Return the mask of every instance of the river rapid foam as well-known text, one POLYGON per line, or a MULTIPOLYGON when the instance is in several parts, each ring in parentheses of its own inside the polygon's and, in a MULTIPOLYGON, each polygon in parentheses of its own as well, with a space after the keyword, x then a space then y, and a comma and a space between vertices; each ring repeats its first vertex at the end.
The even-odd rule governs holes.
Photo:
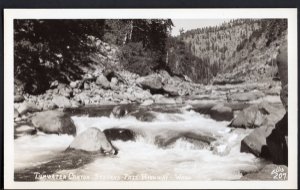
MULTIPOLYGON (((132 129, 137 135, 136 141, 123 141, 119 140, 111 142, 119 149, 118 155, 111 157, 100 157, 88 164, 76 169, 70 170, 62 170, 56 173, 58 175, 69 176, 67 180, 116 180, 135 181, 144 180, 148 181, 157 180, 236 180, 241 178, 243 172, 247 172, 256 171, 264 166, 264 161, 250 154, 240 152, 240 146, 241 140, 252 130, 240 129, 233 129, 226 127, 230 122, 218 122, 204 115, 183 109, 180 113, 169 113, 153 112, 155 119, 150 122, 139 121, 134 116, 129 116, 122 118, 116 118, 112 116, 106 117, 90 117, 83 115, 73 116, 72 118, 77 128, 77 134, 81 133, 91 127, 96 127, 103 130, 114 127, 132 129), (179 138, 176 142, 166 147, 158 146, 155 142, 155 137, 159 136, 166 136, 174 132, 187 131, 197 134, 206 135, 217 139, 207 147, 200 147, 196 144, 183 138, 179 138)), ((51 160, 56 154, 66 149, 75 137, 64 135, 52 135, 39 133, 34 136, 24 136, 15 140, 15 169, 21 169, 27 167, 32 167, 51 160)))

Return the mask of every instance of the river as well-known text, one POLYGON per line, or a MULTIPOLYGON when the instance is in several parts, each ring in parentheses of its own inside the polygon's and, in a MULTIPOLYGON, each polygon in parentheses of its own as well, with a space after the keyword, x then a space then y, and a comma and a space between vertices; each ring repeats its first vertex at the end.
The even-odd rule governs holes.
MULTIPOLYGON (((85 165, 75 169, 57 171, 56 174, 69 176, 67 180, 117 180, 134 181, 145 180, 149 181, 154 180, 237 180, 241 178, 243 172, 247 172, 256 171, 265 165, 264 161, 250 154, 240 152, 240 144, 242 139, 251 132, 251 129, 232 129, 226 126, 230 123, 226 121, 216 121, 205 115, 196 112, 185 107, 181 107, 178 112, 170 112, 150 111, 155 117, 150 121, 141 121, 133 116, 128 116, 121 118, 117 118, 112 115, 103 114, 91 115, 80 113, 73 114, 72 118, 77 128, 77 134, 81 133, 90 127, 96 127, 102 130, 116 127, 130 129, 135 132, 137 136, 135 141, 126 141, 116 140, 111 143, 119 149, 117 156, 102 156, 85 165), (155 141, 158 137, 162 139, 174 134, 180 133, 186 131, 196 134, 217 139, 209 144, 186 138, 180 138, 167 146, 161 146, 155 141)), ((14 147, 15 155, 15 170, 36 166, 50 161, 58 154, 66 149, 75 137, 67 135, 45 134, 39 131, 37 135, 25 136, 15 139, 14 147)))

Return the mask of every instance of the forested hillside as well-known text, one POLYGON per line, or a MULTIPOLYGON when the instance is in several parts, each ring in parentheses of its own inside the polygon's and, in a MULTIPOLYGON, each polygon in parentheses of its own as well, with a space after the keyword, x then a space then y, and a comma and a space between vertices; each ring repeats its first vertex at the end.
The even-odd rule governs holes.
POLYGON ((15 20, 14 25, 14 46, 15 64, 14 71, 16 83, 21 83, 24 87, 24 91, 34 94, 42 93, 49 88, 52 81, 57 80, 64 83, 68 83, 73 80, 80 79, 85 74, 86 68, 92 65, 108 67, 118 70, 125 69, 142 75, 146 75, 165 66, 166 44, 172 24, 171 19, 155 19, 149 20, 143 19, 125 20, 127 19, 117 20, 34 20, 15 20), (108 55, 103 50, 102 41, 114 47, 115 51, 108 55))
MULTIPOLYGON (((186 47, 191 53, 199 58, 207 65, 209 65, 204 72, 209 82, 215 75, 217 80, 222 80, 235 78, 235 80, 257 80, 263 78, 272 78, 277 72, 274 60, 276 56, 276 48, 287 39, 287 20, 281 19, 261 19, 257 20, 249 19, 241 19, 237 20, 233 20, 227 23, 223 23, 221 26, 201 28, 184 32, 183 30, 178 38, 185 42, 186 47)), ((199 82, 198 74, 201 74, 200 67, 198 68, 196 63, 194 74, 192 71, 191 75, 193 79, 199 82)), ((180 53, 178 46, 172 46, 177 49, 176 54, 180 53)))
POLYGON ((144 76, 164 69, 172 76, 176 76, 202 84, 215 83, 236 83, 248 80, 254 81, 262 78, 274 78, 277 72, 274 62, 276 55, 276 48, 286 39, 287 31, 287 21, 282 19, 254 20, 249 19, 233 20, 220 26, 195 29, 186 32, 182 31, 180 37, 171 37, 171 31, 174 23, 169 19, 130 19, 114 20, 109 19, 105 20, 15 20, 14 27, 14 37, 15 65, 14 70, 16 82, 23 85, 25 91, 34 94, 44 93, 50 86, 51 82, 56 80, 66 83, 82 78, 90 68, 101 67, 116 70, 126 70, 144 76), (103 42, 114 48, 108 56, 105 49, 103 42))

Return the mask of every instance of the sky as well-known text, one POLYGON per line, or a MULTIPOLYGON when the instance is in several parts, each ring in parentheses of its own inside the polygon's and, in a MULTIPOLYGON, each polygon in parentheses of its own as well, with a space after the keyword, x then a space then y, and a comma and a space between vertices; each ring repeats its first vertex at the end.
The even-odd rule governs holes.
POLYGON ((179 31, 182 27, 184 30, 185 31, 193 29, 200 28, 201 28, 209 26, 216 26, 221 25, 224 21, 227 22, 231 19, 172 19, 174 26, 172 29, 172 36, 176 36, 179 35, 179 31))

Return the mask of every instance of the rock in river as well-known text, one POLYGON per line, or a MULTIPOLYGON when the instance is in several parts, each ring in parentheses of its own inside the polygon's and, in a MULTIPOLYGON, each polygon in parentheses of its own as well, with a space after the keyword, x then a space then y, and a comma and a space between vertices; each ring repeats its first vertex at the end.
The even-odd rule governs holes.
POLYGON ((233 112, 231 108, 226 106, 223 105, 225 104, 219 104, 215 105, 210 111, 210 114, 211 118, 216 120, 219 121, 230 121, 233 117, 233 112))
POLYGON ((51 110, 49 111, 45 111, 37 113, 31 118, 32 123, 37 129, 46 133, 63 134, 75 135, 76 133, 76 128, 71 118, 63 112, 61 111, 55 110, 51 110))
POLYGON ((240 112, 233 120, 229 126, 237 128, 256 128, 265 125, 269 124, 273 124, 273 125, 283 117, 284 113, 284 109, 275 107, 265 102, 263 102, 257 105, 252 105, 240 112))
POLYGON ((124 141, 133 140, 131 141, 135 140, 135 134, 132 130, 128 129, 118 128, 109 128, 111 129, 106 129, 103 131, 108 140, 120 140, 124 141))
POLYGON ((79 134, 73 141, 67 149, 67 150, 71 150, 73 149, 77 150, 81 150, 89 152, 101 152, 105 154, 117 154, 117 151, 112 145, 105 135, 100 129, 92 127, 79 134))
POLYGON ((120 118, 125 116, 128 112, 127 107, 126 109, 126 105, 122 106, 115 106, 112 111, 112 113, 116 118, 120 118))
POLYGON ((242 152, 251 153, 256 156, 259 157, 269 157, 269 153, 265 146, 266 146, 266 137, 272 133, 273 127, 267 126, 263 126, 259 128, 258 128, 253 131, 247 136, 243 139, 241 143, 241 147, 240 151, 242 152))

